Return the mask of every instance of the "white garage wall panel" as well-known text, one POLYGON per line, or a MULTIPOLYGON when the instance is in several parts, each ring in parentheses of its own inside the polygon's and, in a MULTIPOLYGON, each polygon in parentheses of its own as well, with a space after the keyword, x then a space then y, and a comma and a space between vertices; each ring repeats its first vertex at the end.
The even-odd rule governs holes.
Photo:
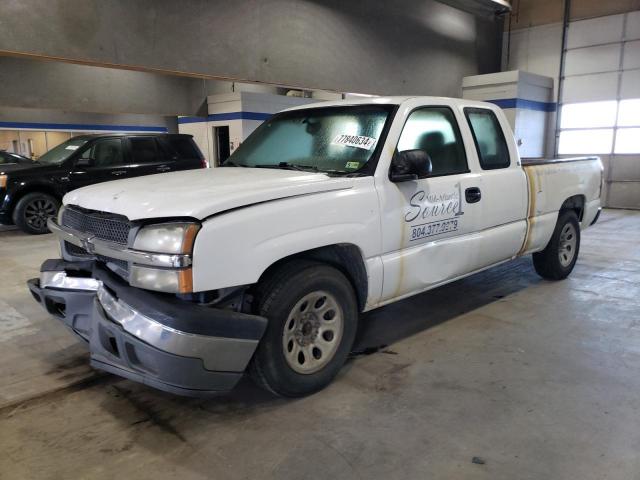
POLYGON ((637 69, 640 68, 640 40, 625 43, 624 48, 623 70, 637 69))
POLYGON ((624 27, 624 21, 625 14, 590 19, 572 22, 569 27, 567 38, 567 49, 571 49, 621 41, 624 27))
POLYGON ((621 84, 620 95, 621 99, 625 99, 640 98, 640 69, 636 69, 638 70, 623 71, 621 84))
POLYGON ((605 72, 618 70, 620 62, 621 43, 604 45, 589 47, 582 47, 567 51, 565 62, 565 76, 605 72))
POLYGON ((619 76, 617 72, 608 72, 599 74, 568 77, 565 80, 563 88, 564 103, 585 102, 603 100, 609 100, 616 97, 618 88, 619 76))
POLYGON ((634 39, 640 39, 640 11, 635 11, 627 14, 627 21, 625 37, 627 40, 634 39))

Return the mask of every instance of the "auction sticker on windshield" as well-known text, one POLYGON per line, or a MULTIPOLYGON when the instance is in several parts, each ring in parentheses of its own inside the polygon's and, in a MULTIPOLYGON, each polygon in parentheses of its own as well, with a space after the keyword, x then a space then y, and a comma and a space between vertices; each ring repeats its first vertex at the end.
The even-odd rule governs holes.
POLYGON ((332 144, 336 145, 340 145, 364 149, 369 150, 375 145, 376 139, 370 137, 364 136, 354 135, 340 134, 333 139, 332 144))

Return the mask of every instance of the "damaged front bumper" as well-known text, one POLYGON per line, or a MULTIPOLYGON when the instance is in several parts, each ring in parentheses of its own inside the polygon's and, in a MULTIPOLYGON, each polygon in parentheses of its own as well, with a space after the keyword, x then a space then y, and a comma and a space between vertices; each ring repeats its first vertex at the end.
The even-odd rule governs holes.
POLYGON ((92 366, 162 390, 182 395, 201 396, 231 389, 242 376, 266 327, 266 318, 204 306, 181 300, 172 295, 155 293, 131 287, 114 274, 93 262, 68 262, 61 260, 48 260, 42 265, 40 279, 33 279, 27 282, 33 296, 51 315, 57 318, 89 344, 92 366))

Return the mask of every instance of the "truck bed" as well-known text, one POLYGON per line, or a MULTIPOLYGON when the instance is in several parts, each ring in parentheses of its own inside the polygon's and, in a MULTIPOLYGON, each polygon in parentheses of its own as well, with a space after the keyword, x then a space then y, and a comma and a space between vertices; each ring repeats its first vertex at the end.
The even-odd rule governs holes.
POLYGON ((560 163, 565 163, 582 161, 595 160, 599 160, 599 157, 595 156, 584 156, 582 157, 553 158, 549 159, 541 158, 521 158, 521 163, 523 167, 527 166, 538 165, 542 165, 560 163))
POLYGON ((600 207, 600 195, 602 184, 602 175, 603 167, 599 157, 591 156, 579 157, 544 159, 520 159, 527 178, 529 202, 526 239, 519 254, 531 253, 543 249, 550 239, 556 224, 558 213, 568 199, 571 203, 571 209, 575 207, 581 209, 582 213, 580 220, 582 228, 589 226, 597 214, 600 207))

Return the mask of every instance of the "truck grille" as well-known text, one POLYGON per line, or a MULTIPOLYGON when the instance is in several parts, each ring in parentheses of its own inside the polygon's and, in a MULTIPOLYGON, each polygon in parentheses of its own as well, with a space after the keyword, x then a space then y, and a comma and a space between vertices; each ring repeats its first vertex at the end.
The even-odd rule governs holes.
POLYGON ((69 227, 83 233, 90 233, 99 239, 127 246, 129 233, 131 229, 131 225, 127 218, 123 216, 101 212, 87 210, 69 206, 65 208, 62 217, 62 225, 69 227))

